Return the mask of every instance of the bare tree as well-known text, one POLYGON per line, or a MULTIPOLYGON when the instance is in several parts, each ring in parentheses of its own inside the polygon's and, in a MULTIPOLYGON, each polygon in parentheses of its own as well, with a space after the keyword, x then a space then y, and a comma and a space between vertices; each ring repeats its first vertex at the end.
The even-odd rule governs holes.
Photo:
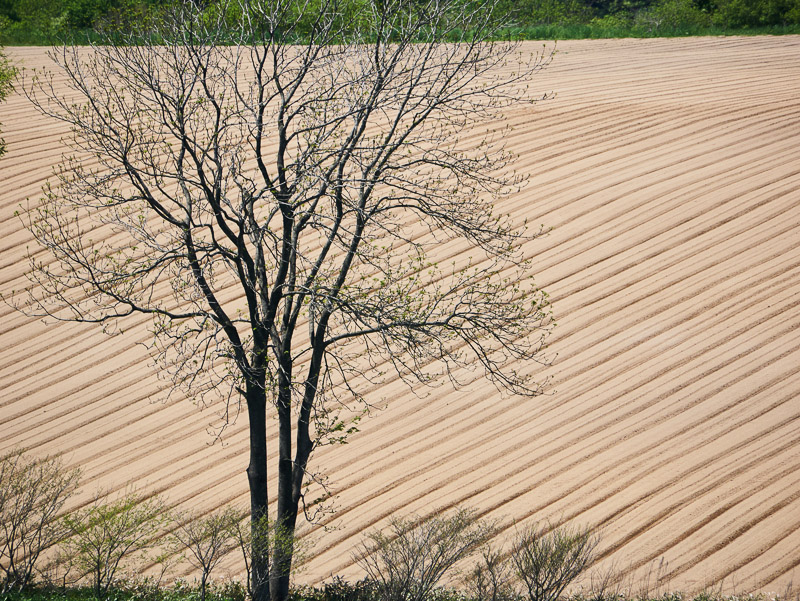
POLYGON ((226 554, 239 546, 237 535, 239 524, 244 516, 238 511, 232 508, 218 510, 208 515, 200 517, 194 514, 185 514, 175 517, 178 523, 172 534, 178 549, 185 549, 189 551, 189 562, 201 570, 201 601, 205 601, 207 584, 210 574, 221 558, 226 554))
POLYGON ((77 489, 81 472, 76 469, 67 469, 60 457, 33 458, 20 450, 16 450, 0 458, 0 572, 3 578, 0 584, 0 591, 4 594, 14 589, 22 589, 30 583, 42 552, 60 541, 66 532, 57 516, 67 500, 77 489))
MULTIPOLYGON (((70 87, 69 93, 44 76, 27 89, 40 111, 70 124, 77 158, 66 159, 57 182, 27 217, 30 230, 52 256, 49 261, 32 260, 32 292, 22 309, 63 319, 112 325, 136 312, 154 317, 153 355, 165 374, 201 403, 222 402, 228 412, 246 406, 250 430, 249 487, 253 525, 268 513, 266 407, 275 408, 278 427, 273 525, 280 533, 294 533, 298 514, 319 507, 303 497, 313 449, 344 440, 365 405, 359 389, 395 374, 415 387, 448 378, 457 386, 473 379, 476 367, 502 390, 530 396, 540 392, 525 362, 538 360, 550 321, 547 297, 534 286, 518 244, 537 235, 492 212, 494 199, 519 189, 525 177, 509 175, 513 157, 504 151, 497 118, 504 106, 534 100, 527 88, 531 75, 546 65, 551 57, 522 51, 513 43, 487 41, 498 31, 494 0, 385 0, 358 4, 332 0, 221 0, 202 11, 190 2, 171 8, 146 30, 134 32, 129 44, 56 49, 53 55, 70 87), (457 245, 463 239, 473 248, 471 260, 431 261, 428 251, 457 245)), ((279 546, 269 559, 252 554, 256 600, 287 598, 293 546, 279 546)))
POLYGON ((426 519, 417 516, 391 519, 387 533, 378 531, 370 534, 367 541, 360 548, 355 558, 376 587, 381 601, 423 601, 428 598, 439 581, 455 564, 469 555, 493 533, 493 525, 479 521, 474 510, 459 509, 449 515, 436 514, 426 519))
POLYGON ((588 529, 571 528, 566 526, 557 527, 534 524, 520 532, 512 547, 511 560, 525 593, 530 601, 557 601, 565 589, 594 561, 594 552, 600 539, 588 529))
POLYGON ((480 551, 480 556, 477 562, 465 578, 465 583, 470 594, 477 601, 515 601, 521 598, 515 589, 514 574, 506 553, 500 548, 493 548, 488 542, 480 551))

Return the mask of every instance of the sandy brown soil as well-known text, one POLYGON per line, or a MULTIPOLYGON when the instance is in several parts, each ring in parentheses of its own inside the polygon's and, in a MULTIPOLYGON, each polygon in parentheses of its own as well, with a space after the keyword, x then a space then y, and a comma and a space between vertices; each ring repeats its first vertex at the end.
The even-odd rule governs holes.
MULTIPOLYGON (((663 587, 689 590, 720 582, 727 589, 777 591, 800 575, 800 37, 761 37, 563 42, 552 66, 532 82, 540 91, 557 91, 556 99, 507 114, 518 169, 533 176, 524 192, 506 200, 501 209, 554 230, 524 249, 534 261, 537 283, 551 294, 559 325, 551 339, 553 385, 538 399, 500 398, 490 384, 479 382, 458 393, 445 386, 420 399, 395 382, 369 394, 372 401, 389 406, 367 421, 348 446, 320 450, 315 460, 330 476, 338 511, 324 522, 336 529, 306 528, 315 541, 302 579, 313 583, 334 574, 356 575, 351 554, 363 531, 385 524, 387 516, 461 505, 472 506, 513 533, 513 524, 549 518, 593 526, 602 531, 601 559, 639 581, 664 558, 663 587)), ((163 491, 175 505, 209 510, 227 503, 247 503, 245 416, 215 445, 206 430, 219 422, 215 413, 176 399, 162 403, 164 386, 147 367, 147 320, 133 319, 123 336, 110 338, 88 325, 40 323, 0 304, 0 452, 22 445, 38 453, 59 452, 85 472, 83 500, 99 487, 163 491)), ((25 251, 31 240, 13 211, 38 193, 62 153, 59 126, 41 118, 19 94, 0 109, 9 152, 0 162, 0 286, 5 294, 24 285, 25 251)), ((41 48, 11 48, 9 54, 29 70, 46 62, 41 48)), ((236 558, 230 557, 221 570, 239 571, 236 558)))

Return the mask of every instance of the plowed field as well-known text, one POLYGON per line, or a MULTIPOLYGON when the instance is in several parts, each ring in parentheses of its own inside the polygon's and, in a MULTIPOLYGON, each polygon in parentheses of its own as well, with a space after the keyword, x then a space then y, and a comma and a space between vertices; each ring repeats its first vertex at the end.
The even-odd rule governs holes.
MULTIPOLYGON (((537 283, 550 293, 558 325, 549 341, 554 360, 547 394, 536 399, 500 398, 492 386, 480 381, 458 393, 443 385, 420 399, 396 381, 368 394, 381 407, 346 446, 322 449, 315 457, 336 492, 336 513, 305 532, 315 540, 301 579, 313 583, 335 574, 356 575, 351 553, 364 531, 384 525, 387 517, 460 505, 473 507, 513 532, 515 522, 549 519, 593 526, 601 530, 600 565, 614 564, 636 582, 663 559, 662 584, 671 589, 695 590, 719 582, 727 589, 779 591, 800 573, 800 37, 757 37, 563 42, 551 67, 530 82, 537 90, 557 92, 554 99, 508 113, 510 149, 518 154, 517 169, 532 175, 524 192, 505 200, 501 210, 553 230, 523 249, 533 259, 537 283)), ((216 414, 176 398, 162 403, 166 386, 147 365, 147 320, 132 320, 123 336, 107 337, 94 326, 40 322, 0 305, 0 453, 21 445, 41 454, 59 452, 84 471, 83 501, 99 487, 163 491, 172 504, 209 510, 226 503, 247 504, 245 414, 216 444, 206 430, 220 423, 216 414)), ((6 294, 25 285, 25 252, 32 239, 13 212, 29 198, 35 200, 63 151, 60 126, 39 116, 22 95, 14 95, 0 110, 8 154, 0 160, 0 288, 6 294)), ((28 69, 48 63, 42 48, 11 48, 8 54, 28 69)), ((219 571, 239 572, 238 558, 230 556, 219 571)))

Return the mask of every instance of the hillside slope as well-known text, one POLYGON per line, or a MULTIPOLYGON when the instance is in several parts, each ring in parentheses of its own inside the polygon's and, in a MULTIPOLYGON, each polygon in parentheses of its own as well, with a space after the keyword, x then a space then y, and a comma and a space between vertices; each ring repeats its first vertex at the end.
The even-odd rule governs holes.
MULTIPOLYGON (((347 446, 320 450, 314 464, 324 469, 336 494, 336 512, 320 526, 305 529, 315 542, 301 579, 314 583, 333 574, 357 575, 350 553, 364 530, 384 525, 387 516, 465 504, 507 527, 537 519, 565 520, 600 528, 602 565, 614 564, 636 581, 664 557, 669 588, 689 590, 720 582, 730 590, 782 590, 800 571, 800 37, 761 37, 563 42, 552 66, 530 83, 538 90, 557 92, 555 99, 506 115, 513 129, 507 143, 519 155, 516 168, 532 175, 525 191, 503 202, 502 210, 553 230, 523 250, 534 262, 537 283, 551 294, 558 325, 550 340, 549 394, 536 399, 500 398, 490 384, 479 381, 458 393, 443 385, 418 398, 397 382, 369 392, 370 400, 381 407, 347 446)), ((206 431, 220 424, 217 414, 176 398, 163 402, 165 386, 147 365, 147 321, 132 319, 123 336, 108 337, 89 325, 41 323, 0 304, 0 452, 22 445, 38 453, 61 453, 86 473, 80 503, 99 487, 164 492, 172 504, 209 509, 228 503, 247 504, 245 414, 226 431, 221 445, 206 431)), ((0 289, 6 294, 25 285, 25 249, 32 241, 13 211, 37 195, 63 150, 58 126, 40 117, 18 94, 0 109, 9 152, 0 162, 0 289)), ((42 48, 11 48, 8 54, 28 69, 47 63, 42 48)), ((222 569, 238 572, 237 558, 230 557, 222 569)))

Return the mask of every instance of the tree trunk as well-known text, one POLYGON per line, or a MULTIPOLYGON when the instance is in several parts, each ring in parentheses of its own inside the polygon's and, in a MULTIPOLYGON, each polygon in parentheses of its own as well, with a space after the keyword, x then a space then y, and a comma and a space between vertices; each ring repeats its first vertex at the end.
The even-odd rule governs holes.
POLYGON ((279 518, 275 525, 282 524, 282 528, 276 533, 280 543, 275 546, 273 556, 272 572, 270 582, 271 601, 287 601, 289 594, 289 588, 291 577, 291 569, 293 556, 294 534, 298 510, 296 503, 289 507, 285 514, 279 518))
POLYGON ((277 409, 279 421, 279 453, 278 476, 277 511, 274 529, 274 540, 272 562, 270 574, 270 585, 271 601, 284 601, 288 598, 293 546, 294 527, 296 522, 297 506, 292 497, 292 483, 293 467, 291 431, 291 394, 290 381, 288 377, 290 366, 284 365, 279 378, 279 387, 277 409))
POLYGON ((95 573, 95 595, 98 600, 103 599, 101 584, 101 566, 97 563, 95 573))
POLYGON ((269 601, 269 567, 268 546, 263 544, 264 526, 268 513, 267 473, 266 420, 266 395, 264 389, 256 384, 248 382, 246 394, 249 422, 250 444, 250 458, 247 473, 250 491, 251 515, 251 535, 252 587, 253 601, 269 601))
POLYGON ((297 425, 297 442, 296 455, 292 461, 291 422, 291 393, 287 385, 285 392, 286 403, 279 402, 278 410, 280 429, 280 464, 276 537, 279 542, 274 551, 270 586, 272 595, 271 601, 284 601, 288 598, 294 547, 294 536, 301 497, 303 480, 306 468, 313 446, 309 433, 311 408, 316 396, 322 353, 322 347, 320 343, 315 350, 305 385, 304 396, 297 425))

